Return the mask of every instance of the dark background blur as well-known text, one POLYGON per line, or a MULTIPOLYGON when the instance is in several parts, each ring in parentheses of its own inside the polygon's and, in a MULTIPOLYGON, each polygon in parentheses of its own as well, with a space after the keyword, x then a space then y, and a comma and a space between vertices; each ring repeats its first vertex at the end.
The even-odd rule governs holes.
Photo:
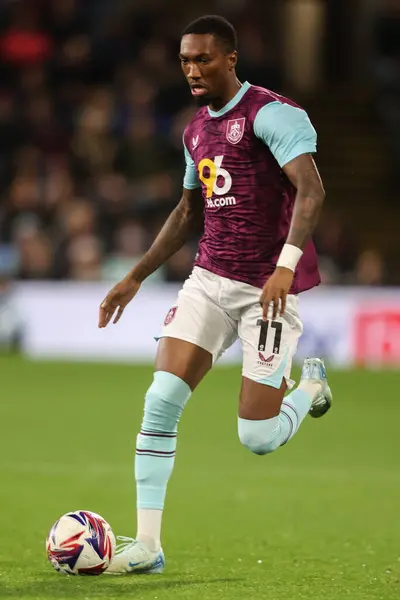
MULTIPOLYGON (((144 252, 180 196, 184 169, 181 135, 194 110, 178 61, 180 33, 190 20, 206 13, 218 13, 233 21, 239 36, 239 77, 293 97, 307 110, 319 134, 318 164, 327 190, 326 208, 316 235, 324 283, 331 284, 387 285, 400 283, 398 222, 399 198, 396 179, 400 166, 400 1, 351 0, 225 0, 203 1, 200 9, 169 0, 0 0, 0 275, 24 279, 120 280, 144 252)), ((194 239, 153 276, 153 280, 180 281, 190 272, 196 244, 194 239)))

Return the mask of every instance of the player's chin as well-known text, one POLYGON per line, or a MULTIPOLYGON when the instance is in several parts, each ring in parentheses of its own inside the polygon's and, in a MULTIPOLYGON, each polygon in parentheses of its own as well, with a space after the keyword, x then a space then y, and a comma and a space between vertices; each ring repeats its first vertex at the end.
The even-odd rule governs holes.
POLYGON ((212 95, 208 93, 203 93, 205 94, 197 95, 193 95, 193 98, 196 105, 202 107, 200 106, 205 106, 211 103, 213 99, 212 95))

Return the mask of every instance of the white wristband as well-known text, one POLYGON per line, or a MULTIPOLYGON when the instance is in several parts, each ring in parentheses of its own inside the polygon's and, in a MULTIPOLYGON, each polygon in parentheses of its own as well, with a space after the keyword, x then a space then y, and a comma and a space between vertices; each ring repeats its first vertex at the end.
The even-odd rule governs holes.
POLYGON ((294 272, 296 268, 299 261, 303 254, 302 250, 296 246, 289 244, 284 244, 276 266, 279 267, 284 267, 293 271, 294 272))

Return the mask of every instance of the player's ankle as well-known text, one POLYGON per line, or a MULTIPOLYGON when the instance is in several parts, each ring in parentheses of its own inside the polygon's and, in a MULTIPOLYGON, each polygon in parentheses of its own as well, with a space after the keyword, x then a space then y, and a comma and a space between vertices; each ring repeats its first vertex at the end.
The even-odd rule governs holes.
POLYGON ((158 551, 161 549, 161 544, 160 540, 158 540, 147 534, 138 533, 136 537, 136 539, 144 544, 149 550, 153 552, 158 551))
POLYGON ((322 383, 319 381, 309 379, 305 379, 300 382, 298 386, 298 389, 300 389, 309 395, 312 400, 319 394, 322 392, 322 383))

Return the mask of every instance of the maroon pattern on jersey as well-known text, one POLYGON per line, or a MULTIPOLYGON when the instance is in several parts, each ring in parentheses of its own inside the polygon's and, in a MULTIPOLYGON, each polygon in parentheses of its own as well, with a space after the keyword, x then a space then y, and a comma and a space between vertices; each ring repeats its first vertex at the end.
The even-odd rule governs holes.
MULTIPOLYGON (((204 234, 200 242, 195 264, 221 276, 240 281, 262 288, 269 276, 273 273, 280 253, 289 231, 296 191, 281 169, 268 147, 255 136, 253 129, 254 120, 260 108, 269 103, 277 100, 296 106, 293 102, 263 88, 251 86, 236 106, 220 117, 211 117, 206 107, 201 108, 185 130, 184 137, 185 144, 200 174, 205 205, 205 217, 204 234)), ((318 285, 320 281, 314 244, 310 242, 306 247, 296 270, 291 293, 298 293, 318 285)))

